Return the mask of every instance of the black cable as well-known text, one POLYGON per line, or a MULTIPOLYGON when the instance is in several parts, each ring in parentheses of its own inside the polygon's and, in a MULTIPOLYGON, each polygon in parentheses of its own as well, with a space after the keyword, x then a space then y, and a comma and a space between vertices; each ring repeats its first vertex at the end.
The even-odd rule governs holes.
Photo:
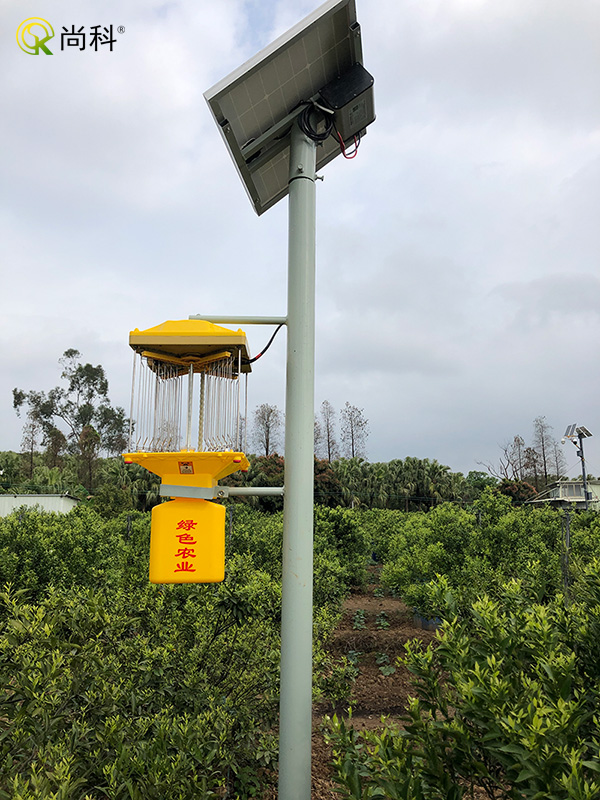
POLYGON ((298 122, 299 126, 304 134, 313 141, 319 142, 323 142, 331 135, 333 128, 333 114, 329 115, 324 112, 321 108, 313 104, 306 106, 300 115, 298 122), (316 127, 313 127, 310 116, 314 113, 319 113, 322 119, 318 121, 325 121, 325 130, 320 133, 317 132, 316 127))
POLYGON ((284 323, 280 323, 272 335, 267 344, 260 353, 251 359, 243 359, 243 364, 251 364, 258 360, 261 356, 265 354, 271 345, 276 335, 284 323))

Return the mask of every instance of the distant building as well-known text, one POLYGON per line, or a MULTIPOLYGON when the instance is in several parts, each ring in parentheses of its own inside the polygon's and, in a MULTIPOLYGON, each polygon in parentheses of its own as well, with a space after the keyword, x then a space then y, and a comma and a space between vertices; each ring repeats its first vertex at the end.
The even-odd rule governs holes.
MULTIPOLYGON (((583 509, 585 508, 585 499, 584 494, 583 481, 579 480, 574 481, 566 480, 562 480, 553 483, 544 491, 531 500, 526 502, 530 504, 548 504, 557 507, 583 509)), ((589 509, 592 510, 600 511, 600 480, 587 480, 587 487, 589 498, 589 509)))
POLYGON ((25 506, 29 508, 37 508, 43 511, 62 513, 68 513, 78 504, 78 500, 68 495, 52 494, 0 494, 0 517, 5 517, 17 509, 25 506))

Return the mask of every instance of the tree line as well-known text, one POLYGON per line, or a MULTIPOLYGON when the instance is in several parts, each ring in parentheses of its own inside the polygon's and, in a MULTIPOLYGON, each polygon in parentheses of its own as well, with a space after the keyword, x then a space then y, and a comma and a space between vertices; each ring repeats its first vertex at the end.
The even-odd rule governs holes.
MULTIPOLYGON (((62 383, 49 391, 13 389, 14 411, 24 420, 21 453, 0 452, 0 490, 27 492, 69 492, 83 498, 93 494, 102 507, 113 511, 129 508, 145 510, 159 502, 159 479, 138 465, 123 465, 120 455, 126 448, 130 422, 123 409, 110 403, 106 374, 102 365, 83 364, 80 352, 69 348, 60 359, 62 383)), ((355 508, 426 509, 445 501, 471 503, 488 484, 522 503, 565 474, 565 457, 544 416, 535 418, 530 443, 518 434, 502 446, 498 463, 483 465, 487 471, 472 471, 466 476, 434 460, 409 457, 371 464, 365 457, 370 425, 363 410, 347 401, 338 412, 328 400, 323 400, 314 421, 315 501, 330 506, 340 505, 355 508)), ((285 460, 281 455, 284 430, 284 416, 277 406, 264 403, 254 409, 249 432, 250 470, 230 477, 229 483, 247 486, 283 485, 285 460)), ((280 498, 265 498, 255 502, 262 507, 277 510, 282 502, 280 498)))
MULTIPOLYGON (((319 415, 315 415, 314 428, 314 439, 315 457, 331 462, 339 458, 366 458, 366 444, 369 433, 369 424, 363 409, 346 402, 338 414, 328 399, 321 403, 319 415)), ((269 456, 282 450, 284 428, 284 415, 276 405, 262 403, 254 411, 250 441, 255 453, 259 455, 269 456)))
POLYGON ((566 460, 560 444, 553 436, 553 429, 544 416, 539 416, 534 419, 531 439, 528 443, 519 433, 501 446, 501 454, 497 462, 483 464, 491 475, 505 482, 518 482, 528 484, 538 493, 551 483, 566 476, 566 460))
MULTIPOLYGON (((406 511, 427 510, 446 501, 469 505, 488 486, 497 487, 499 491, 514 496, 499 481, 483 472, 471 471, 465 476, 434 460, 407 457, 386 462, 371 463, 361 458, 328 460, 314 458, 314 503, 334 508, 338 506, 357 509, 385 508, 406 511)), ((0 493, 67 493, 89 503, 107 518, 124 511, 147 511, 160 502, 160 478, 136 464, 125 464, 121 457, 98 458, 95 463, 93 485, 80 482, 76 455, 65 455, 60 466, 48 467, 41 452, 35 454, 33 471, 30 476, 24 468, 30 456, 10 451, 0 452, 0 493)), ((277 454, 266 456, 250 454, 248 472, 237 472, 221 481, 222 485, 249 487, 284 486, 285 458, 277 454)), ((235 502, 249 504, 265 511, 279 511, 283 505, 282 497, 236 498, 235 502)))
MULTIPOLYGON (((24 420, 21 444, 21 463, 18 472, 29 482, 58 485, 65 467, 70 483, 73 479, 92 490, 99 479, 100 458, 120 455, 126 449, 130 424, 123 408, 111 404, 108 394, 108 381, 103 366, 82 362, 81 352, 73 348, 65 351, 59 360, 61 384, 48 391, 13 389, 13 406, 17 415, 24 420)), ((369 426, 363 410, 347 402, 338 414, 329 401, 324 400, 314 424, 315 457, 332 461, 340 457, 354 458, 365 457, 369 426)), ((277 406, 263 403, 253 411, 249 441, 250 449, 258 455, 270 456, 283 450, 284 416, 277 406)), ((4 467, 14 474, 16 465, 12 462, 4 467)))

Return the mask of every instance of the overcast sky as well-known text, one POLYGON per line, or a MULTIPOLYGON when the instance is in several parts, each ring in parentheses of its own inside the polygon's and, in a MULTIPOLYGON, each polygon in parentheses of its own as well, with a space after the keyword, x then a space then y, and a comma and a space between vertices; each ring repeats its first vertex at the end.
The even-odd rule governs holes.
MULTIPOLYGON (((383 461, 410 456, 435 459, 465 473, 498 459, 501 445, 518 433, 529 441, 534 417, 544 414, 559 440, 568 423, 584 424, 596 435, 586 446, 588 471, 600 474, 598 347, 600 343, 600 47, 600 2, 588 0, 357 0, 365 66, 375 77, 376 118, 353 161, 338 158, 325 168, 318 192, 316 405, 327 399, 338 409, 347 401, 363 409, 370 422, 368 460, 383 461)), ((3 0, 0 10, 0 259, 2 275, 0 326, 0 449, 20 449, 21 423, 12 410, 12 388, 47 390, 58 383, 60 354, 72 346, 108 372, 111 401, 129 408, 131 362, 128 331, 198 314, 286 314, 287 200, 258 218, 249 203, 202 93, 318 6, 313 0, 166 0, 88 0, 3 0), (63 26, 114 25, 115 47, 60 52, 59 35, 52 41, 54 56, 25 54, 17 47, 15 33, 22 20, 33 16, 46 18, 58 34, 63 26)), ((250 408, 265 402, 284 407, 285 331, 257 365, 250 380, 250 408)), ((268 329, 248 328, 251 350, 257 353, 271 333, 268 329)), ((564 450, 572 477, 580 472, 575 450, 568 442, 564 450)))

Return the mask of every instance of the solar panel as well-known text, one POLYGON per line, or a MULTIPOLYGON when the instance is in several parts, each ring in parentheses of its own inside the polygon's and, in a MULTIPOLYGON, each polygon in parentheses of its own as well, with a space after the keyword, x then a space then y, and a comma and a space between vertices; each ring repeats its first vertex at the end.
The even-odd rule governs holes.
POLYGON ((592 435, 587 428, 583 426, 580 426, 576 428, 576 430, 577 434, 583 438, 587 438, 592 436, 592 435))
POLYGON ((575 434, 576 424, 572 424, 567 426, 564 436, 566 438, 570 438, 574 436, 575 434))
MULTIPOLYGON (((311 99, 328 83, 344 74, 355 64, 362 64, 362 50, 354 0, 328 0, 314 12, 209 90, 204 94, 256 211, 260 215, 287 194, 289 175, 289 131, 297 115, 299 105, 311 99)), ((317 148, 317 169, 321 169, 341 152, 339 143, 331 137, 317 148)))

